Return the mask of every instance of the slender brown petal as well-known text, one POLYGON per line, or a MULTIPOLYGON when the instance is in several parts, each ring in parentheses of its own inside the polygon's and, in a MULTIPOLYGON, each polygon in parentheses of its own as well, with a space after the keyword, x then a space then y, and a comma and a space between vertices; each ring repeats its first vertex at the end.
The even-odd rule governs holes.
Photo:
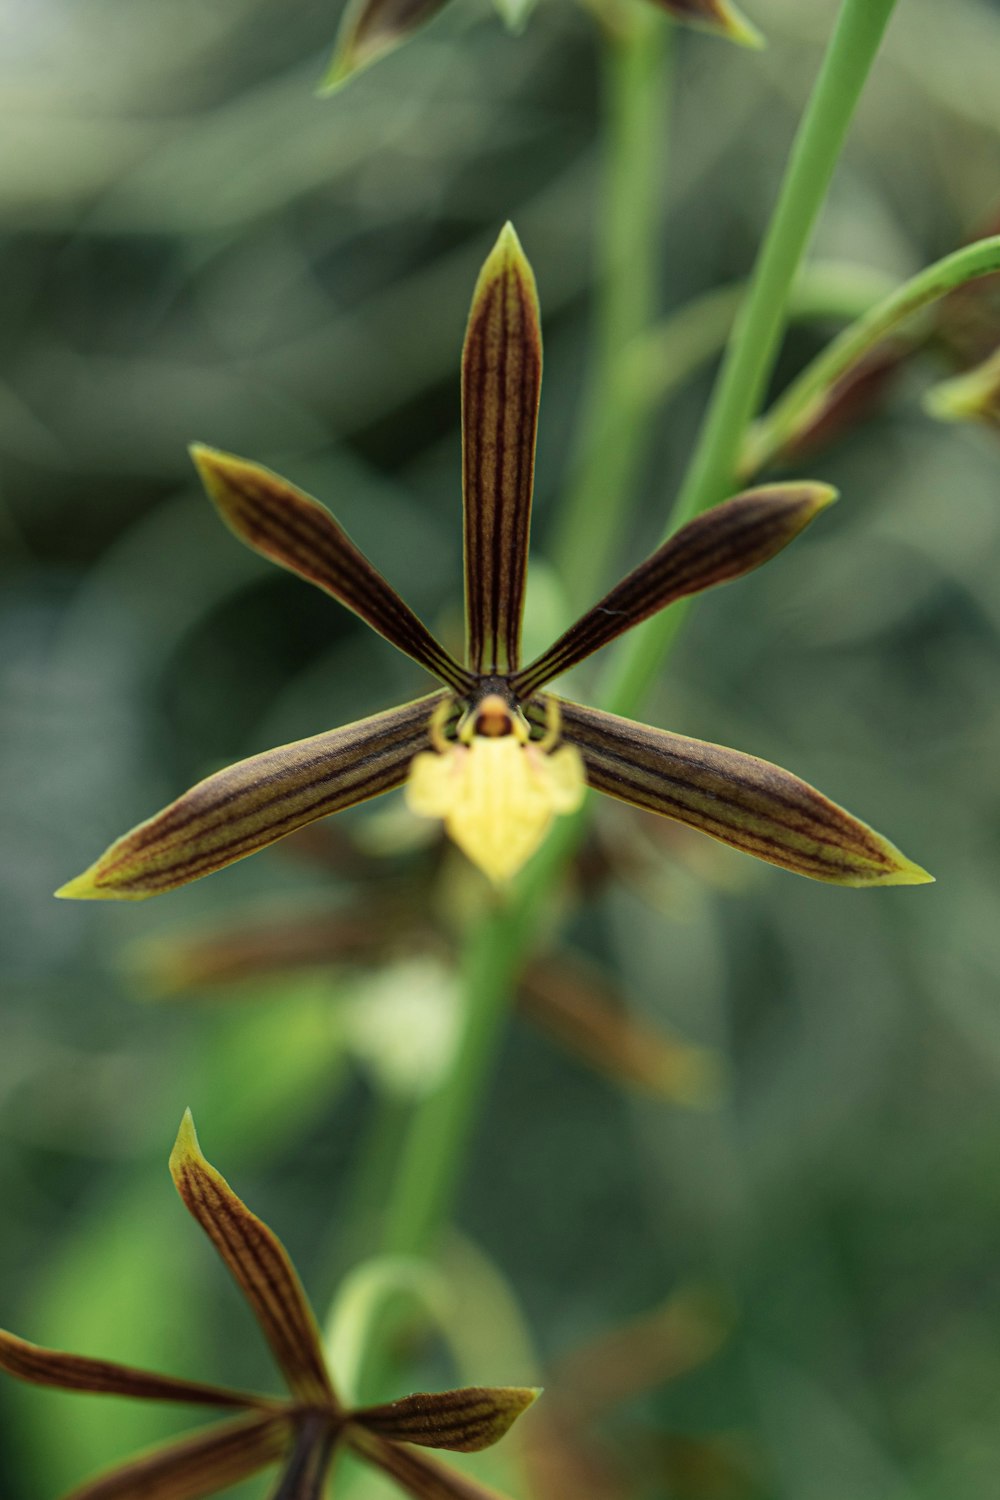
POLYGON ((678 1103, 703 1107, 717 1102, 721 1083, 720 1061, 716 1054, 642 1020, 630 1012, 607 978, 569 954, 534 960, 522 977, 518 997, 521 1011, 573 1053, 616 1082, 646 1090, 678 1103))
POLYGON ((323 92, 331 92, 355 73, 379 59, 407 40, 413 32, 436 15, 443 7, 445 0, 358 0, 345 11, 338 36, 332 61, 322 86, 323 92))
POLYGON ((195 443, 190 450, 207 491, 230 529, 255 551, 316 585, 350 609, 392 644, 454 688, 462 690, 469 686, 469 675, 455 662, 321 504, 263 466, 195 443))
POLYGON ((59 1389, 140 1399, 232 1408, 273 1407, 273 1402, 252 1394, 151 1373, 115 1363, 42 1348, 0 1329, 0 1369, 25 1382, 59 1389))
POLYGON ((290 1428, 288 1416, 254 1417, 226 1424, 188 1438, 175 1441, 132 1460, 74 1490, 65 1500, 199 1500, 228 1488, 280 1459, 289 1444, 290 1428))
POLYGON ((559 640, 512 680, 515 692, 524 697, 679 598, 743 576, 773 558, 837 497, 830 486, 812 483, 773 484, 750 490, 710 509, 680 529, 565 632, 559 640))
POLYGON ((640 724, 560 699, 563 738, 582 753, 590 786, 636 805, 677 819, 743 851, 794 872, 841 885, 858 886, 924 883, 933 879, 877 833, 787 771, 744 753, 640 724))
POLYGON ((429 1457, 397 1443, 389 1442, 360 1427, 349 1426, 345 1433, 346 1441, 374 1465, 384 1471, 403 1489, 418 1500, 504 1500, 497 1492, 429 1457))
POLYGON ((742 45, 757 48, 764 46, 762 34, 744 17, 731 0, 655 0, 661 7, 677 19, 717 33, 742 45))
POLYGON ((285 1250, 272 1231, 250 1211, 201 1153, 191 1115, 186 1111, 170 1160, 171 1173, 184 1203, 212 1241, 249 1302, 276 1359, 296 1397, 305 1404, 336 1411, 338 1407, 327 1373, 318 1327, 303 1289, 285 1250))
POLYGON ((534 276, 511 224, 506 225, 481 271, 473 297, 463 353, 462 395, 467 661, 474 672, 493 673, 517 668, 528 549, 536 432, 542 365, 540 318, 534 276))
POLYGON ((316 1414, 301 1421, 291 1457, 272 1495, 270 1500, 322 1500, 338 1433, 323 1414, 316 1414))
POLYGON ((453 1451, 474 1452, 490 1447, 503 1437, 517 1418, 536 1400, 540 1392, 537 1388, 489 1388, 471 1387, 436 1393, 417 1393, 397 1401, 352 1412, 349 1420, 386 1439, 453 1451))
POLYGON ((355 723, 254 756, 234 764, 199 783, 172 804, 116 841, 88 870, 56 891, 58 897, 81 899, 143 899, 178 887, 257 851, 310 822, 393 789, 404 782, 414 755, 431 747, 427 727, 432 714, 450 695, 440 692, 355 723))

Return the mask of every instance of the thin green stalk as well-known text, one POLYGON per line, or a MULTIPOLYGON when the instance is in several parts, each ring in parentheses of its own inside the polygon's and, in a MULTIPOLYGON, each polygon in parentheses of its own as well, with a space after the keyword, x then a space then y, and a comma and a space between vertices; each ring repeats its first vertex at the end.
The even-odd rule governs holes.
MULTIPOLYGON (((749 294, 737 321, 686 477, 671 512, 665 535, 726 496, 735 484, 740 449, 750 423, 762 403, 783 335, 791 288, 823 204, 858 100, 897 0, 844 0, 823 64, 796 136, 780 194, 753 272, 749 294)), ((676 606, 633 632, 617 658, 607 695, 608 708, 629 715, 642 702, 687 612, 676 606)))
POLYGON ((741 466, 746 472, 756 473, 782 448, 810 425, 832 388, 853 367, 889 335, 923 309, 968 282, 1000 271, 1000 236, 992 236, 960 249, 927 267, 900 286, 831 342, 788 387, 750 434, 744 446, 741 466))
MULTIPOLYGON (((851 116, 896 0, 846 0, 819 79, 796 140, 774 218, 763 247, 744 312, 738 321, 688 476, 672 516, 670 528, 722 498, 731 483, 745 430, 759 403, 777 351, 791 286, 830 180, 851 116)), ((417 1111, 404 1152, 388 1216, 386 1248, 398 1254, 425 1251, 448 1213, 495 1053, 513 984, 546 913, 546 898, 581 835, 583 818, 564 819, 525 873, 509 901, 495 911, 471 934, 462 971, 467 1014, 465 1030, 446 1083, 417 1111)), ((610 691, 611 704, 621 712, 633 709, 660 663, 675 627, 646 628, 634 651, 620 663, 610 691)), ((670 623, 681 614, 676 607, 664 617, 670 623)))
POLYGON ((570 605, 585 607, 604 581, 602 575, 625 497, 631 492, 651 417, 647 404, 636 402, 628 389, 627 366, 634 341, 646 331, 654 312, 667 133, 667 72, 670 60, 672 28, 652 6, 635 5, 622 13, 621 22, 607 28, 603 56, 605 112, 605 163, 599 204, 593 348, 579 428, 580 442, 568 491, 559 513, 553 558, 570 605))

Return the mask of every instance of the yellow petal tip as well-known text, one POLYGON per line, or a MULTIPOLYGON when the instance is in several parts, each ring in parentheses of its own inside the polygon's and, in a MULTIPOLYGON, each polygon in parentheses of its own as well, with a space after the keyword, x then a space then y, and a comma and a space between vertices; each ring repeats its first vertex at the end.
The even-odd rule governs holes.
POLYGON ((100 888, 95 873, 95 866, 90 868, 61 886, 53 893, 55 898, 70 900, 90 900, 114 898, 116 892, 100 888))
POLYGON ((202 1156, 191 1109, 185 1108, 169 1161, 171 1171, 175 1176, 184 1162, 194 1159, 200 1160, 202 1156))

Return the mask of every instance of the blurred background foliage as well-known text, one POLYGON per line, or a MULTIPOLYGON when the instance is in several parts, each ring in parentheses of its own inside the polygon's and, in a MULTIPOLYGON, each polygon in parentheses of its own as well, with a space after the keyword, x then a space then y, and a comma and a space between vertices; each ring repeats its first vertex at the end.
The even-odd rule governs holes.
MULTIPOLYGON (((547 338, 534 545, 543 564, 575 453, 602 196, 599 35, 583 9, 547 0, 515 39, 480 2, 460 0, 410 45, 327 102, 315 97, 338 17, 317 0, 7 0, 0 14, 0 545, 1 1323, 37 1341, 241 1384, 272 1380, 252 1324, 172 1194, 164 1163, 184 1105, 193 1105, 207 1153, 288 1242, 319 1308, 374 1244, 381 1190, 413 1095, 431 1082, 449 1038, 449 941, 479 877, 412 827, 393 796, 154 904, 55 905, 49 894, 128 826, 226 760, 360 716, 422 689, 415 669, 324 598, 239 548, 197 487, 184 447, 193 438, 267 462, 324 499, 418 611, 452 638, 460 629, 458 355, 474 274, 502 219, 512 216, 538 274, 547 338), (243 929, 264 945, 256 979, 199 972, 190 944, 243 929), (375 943, 324 952, 322 933, 377 913, 375 943)), ((724 1096, 693 1109, 673 1090, 596 1071, 520 1013, 512 1024, 460 1197, 440 1339, 414 1346, 411 1382, 547 1378, 548 1394, 521 1446, 478 1468, 521 1495, 742 1500, 988 1500, 1000 1469, 999 920, 1000 440, 990 430, 936 426, 920 410, 920 390, 944 371, 916 362, 869 421, 798 466, 841 487, 843 502, 776 564, 701 603, 650 706, 649 720, 779 760, 873 822, 939 877, 935 888, 859 893, 813 885, 606 804, 558 937, 613 988, 627 1022, 715 1051, 724 1096)), ((855 125, 813 252, 900 278, 953 247, 991 215, 1000 197, 1000 7, 977 0, 901 4, 855 125)), ((835 7, 827 0, 745 0, 772 45, 757 56, 693 34, 680 35, 662 192, 661 311, 747 273, 835 7)), ((0 1491, 6 1500, 47 1500, 97 1466, 184 1424, 181 1415, 4 1386, 0 1390, 0 1491)), ((707 393, 707 373, 663 403, 607 584, 659 533, 707 393)), ((785 380, 833 329, 808 325, 790 335, 778 379, 785 380)), ((538 567, 533 617, 565 623, 558 576, 538 567)))

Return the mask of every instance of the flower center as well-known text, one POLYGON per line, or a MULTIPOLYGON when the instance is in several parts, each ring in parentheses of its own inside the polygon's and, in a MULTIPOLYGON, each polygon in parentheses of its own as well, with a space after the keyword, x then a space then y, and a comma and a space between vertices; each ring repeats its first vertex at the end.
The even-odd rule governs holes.
POLYGON ((550 725, 543 739, 532 743, 525 717, 498 692, 488 691, 474 702, 460 724, 457 741, 444 740, 440 722, 431 724, 432 751, 419 753, 411 764, 406 792, 409 808, 420 815, 442 819, 449 836, 494 883, 501 884, 513 876, 538 849, 556 815, 574 811, 582 801, 585 785, 584 768, 579 754, 573 747, 559 744, 558 709, 550 699, 550 725))

